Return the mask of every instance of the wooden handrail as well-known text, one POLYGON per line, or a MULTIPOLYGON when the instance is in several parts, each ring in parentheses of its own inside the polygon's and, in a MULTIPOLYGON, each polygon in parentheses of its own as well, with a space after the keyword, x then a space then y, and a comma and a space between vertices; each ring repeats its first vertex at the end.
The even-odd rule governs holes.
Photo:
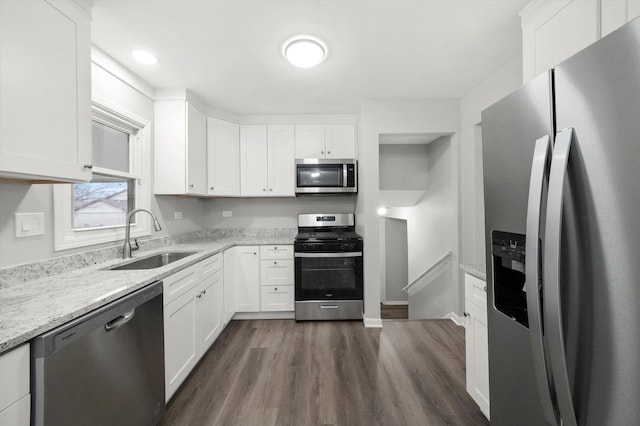
POLYGON ((440 266, 451 261, 452 255, 452 251, 448 251, 447 253, 431 266, 423 273, 409 284, 402 289, 402 291, 408 292, 411 287, 415 285, 425 277, 429 274, 435 270, 440 266))

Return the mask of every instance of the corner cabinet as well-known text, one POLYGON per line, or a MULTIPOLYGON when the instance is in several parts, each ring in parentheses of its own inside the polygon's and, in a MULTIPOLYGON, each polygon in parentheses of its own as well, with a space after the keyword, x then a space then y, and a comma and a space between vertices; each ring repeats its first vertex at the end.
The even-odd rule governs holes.
POLYGON ((207 117, 207 147, 208 195, 213 196, 240 196, 240 158, 239 125, 214 118, 207 117))
POLYGON ((295 125, 295 159, 356 159, 356 140, 355 125, 351 124, 336 124, 332 125, 295 125))
POLYGON ((488 338, 487 315, 486 303, 487 298, 485 282, 469 274, 465 274, 465 336, 466 358, 466 383, 467 391, 478 405, 485 416, 490 419, 489 390, 488 338))
POLYGON ((28 181, 82 182, 91 180, 91 109, 90 36, 91 2, 62 0, 36 1, 2 0, 0 4, 0 178, 28 181))
POLYGON ((207 194, 207 159, 206 116, 185 95, 173 97, 161 95, 155 102, 154 121, 154 192, 158 195, 186 195, 203 196, 207 194))
POLYGON ((240 127, 241 167, 241 195, 245 197, 249 196, 256 197, 278 196, 283 197, 295 197, 294 129, 294 125, 244 125, 240 127))
POLYGON ((30 395, 30 348, 29 344, 24 344, 0 355, 0 383, 2 383, 2 389, 0 392, 0 426, 28 426, 30 423, 31 400, 30 395))

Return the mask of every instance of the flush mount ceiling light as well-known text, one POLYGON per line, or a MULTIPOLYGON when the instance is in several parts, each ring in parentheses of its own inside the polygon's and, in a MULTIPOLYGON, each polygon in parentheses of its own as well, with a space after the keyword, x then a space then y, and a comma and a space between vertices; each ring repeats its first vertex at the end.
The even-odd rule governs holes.
POLYGON ((134 50, 132 53, 132 57, 137 61, 145 65, 153 65, 157 63, 158 59, 152 54, 146 51, 142 50, 134 50))
POLYGON ((291 38, 284 44, 282 49, 284 57, 292 64, 298 67, 305 68, 310 68, 318 65, 323 62, 327 55, 327 49, 325 44, 320 40, 311 36, 302 35, 291 38))

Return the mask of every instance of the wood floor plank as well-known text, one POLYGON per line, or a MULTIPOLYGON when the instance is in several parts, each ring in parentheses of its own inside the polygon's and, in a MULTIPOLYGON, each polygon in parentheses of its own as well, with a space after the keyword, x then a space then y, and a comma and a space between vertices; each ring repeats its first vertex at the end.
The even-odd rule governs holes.
POLYGON ((464 330, 449 321, 385 321, 383 329, 367 329, 359 322, 296 322, 292 320, 268 320, 264 321, 232 321, 169 403, 162 425, 312 426, 319 425, 345 426, 488 425, 487 421, 465 390, 464 362, 464 330))

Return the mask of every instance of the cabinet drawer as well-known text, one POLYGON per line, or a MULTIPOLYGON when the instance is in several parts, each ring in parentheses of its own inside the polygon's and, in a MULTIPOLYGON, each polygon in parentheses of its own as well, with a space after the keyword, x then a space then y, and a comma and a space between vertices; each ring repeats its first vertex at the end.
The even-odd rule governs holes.
POLYGON ((261 311, 294 311, 294 285, 284 285, 282 286, 261 286, 261 311))
POLYGON ((219 253, 205 259, 199 263, 202 269, 202 280, 210 276, 216 272, 221 270, 223 266, 223 253, 219 253))
POLYGON ((198 272, 200 269, 200 264, 196 264, 163 279, 164 305, 166 305, 194 286, 195 286, 199 279, 198 272))
POLYGON ((261 285, 271 286, 280 285, 294 285, 294 260, 261 260, 260 269, 260 281, 261 285))
POLYGON ((289 259, 293 259, 293 245, 270 245, 268 246, 260 246, 260 254, 261 260, 266 260, 289 259))
POLYGON ((15 403, 29 393, 30 379, 29 380, 30 368, 30 348, 29 344, 24 344, 5 353, 0 357, 0 381, 2 388, 0 391, 0 412, 15 403))
POLYGON ((486 310, 487 297, 486 286, 486 282, 469 274, 465 274, 465 298, 470 301, 482 308, 486 310))

